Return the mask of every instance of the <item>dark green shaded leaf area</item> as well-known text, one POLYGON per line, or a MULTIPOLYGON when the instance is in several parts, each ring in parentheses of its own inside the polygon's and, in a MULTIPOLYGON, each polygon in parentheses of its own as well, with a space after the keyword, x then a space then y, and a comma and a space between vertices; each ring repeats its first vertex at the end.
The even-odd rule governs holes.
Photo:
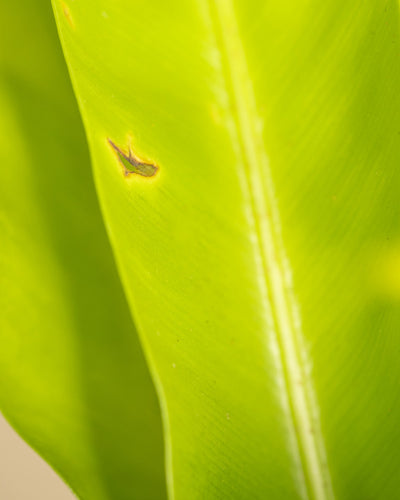
POLYGON ((85 138, 57 35, 51 5, 46 1, 25 0, 2 5, 0 20, 0 131, 1 135, 0 204, 0 409, 24 439, 40 453, 61 475, 81 499, 165 499, 162 432, 158 403, 117 274, 95 193, 85 138))

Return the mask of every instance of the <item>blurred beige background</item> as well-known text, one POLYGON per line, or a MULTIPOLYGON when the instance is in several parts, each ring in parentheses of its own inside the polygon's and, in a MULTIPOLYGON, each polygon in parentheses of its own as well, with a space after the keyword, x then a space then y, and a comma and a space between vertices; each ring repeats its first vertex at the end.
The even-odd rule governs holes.
POLYGON ((76 498, 69 489, 56 474, 14 431, 0 414, 0 500, 76 500, 76 498))

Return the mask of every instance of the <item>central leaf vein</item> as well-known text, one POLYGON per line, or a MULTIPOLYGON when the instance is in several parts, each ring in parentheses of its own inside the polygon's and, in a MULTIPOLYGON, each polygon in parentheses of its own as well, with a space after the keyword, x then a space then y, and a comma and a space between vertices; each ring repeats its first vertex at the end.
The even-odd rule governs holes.
POLYGON ((294 436, 293 456, 300 476, 300 489, 303 496, 315 500, 330 500, 334 499, 319 420, 318 408, 315 401, 311 378, 304 361, 306 349, 292 286, 290 268, 285 253, 281 235, 279 215, 261 129, 256 107, 254 93, 232 3, 232 0, 208 0, 210 22, 213 27, 217 49, 220 55, 225 74, 224 81, 234 130, 232 140, 240 145, 236 148, 242 170, 239 174, 245 198, 249 200, 249 215, 254 232, 254 245, 255 259, 259 264, 261 278, 259 284, 267 312, 272 316, 278 363, 283 374, 288 412, 289 426, 294 436))

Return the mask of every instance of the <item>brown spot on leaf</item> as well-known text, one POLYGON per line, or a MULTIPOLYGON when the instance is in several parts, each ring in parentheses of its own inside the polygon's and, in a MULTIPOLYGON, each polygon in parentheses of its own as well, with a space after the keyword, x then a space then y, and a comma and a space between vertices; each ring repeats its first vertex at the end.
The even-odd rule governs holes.
POLYGON ((112 140, 108 138, 108 141, 111 146, 116 154, 124 170, 124 175, 128 176, 132 174, 136 174, 145 177, 152 177, 157 174, 158 168, 155 164, 142 160, 132 153, 130 146, 127 153, 124 151, 115 144, 112 140))

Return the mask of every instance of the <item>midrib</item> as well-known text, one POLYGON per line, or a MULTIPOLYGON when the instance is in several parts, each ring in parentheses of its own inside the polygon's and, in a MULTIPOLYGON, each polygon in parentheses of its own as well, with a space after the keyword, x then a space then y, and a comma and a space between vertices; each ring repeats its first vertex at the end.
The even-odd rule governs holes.
POLYGON ((255 247, 262 270, 266 299, 270 302, 265 306, 271 309, 274 321, 280 360, 284 376, 291 421, 296 439, 296 455, 300 456, 300 474, 304 482, 302 490, 307 492, 307 497, 314 500, 330 500, 334 499, 329 473, 326 462, 323 439, 319 424, 318 411, 313 396, 312 382, 302 360, 304 342, 299 321, 296 320, 297 310, 290 281, 290 272, 281 238, 278 208, 274 199, 274 192, 266 153, 264 147, 252 86, 231 0, 208 0, 218 48, 228 81, 226 83, 232 116, 236 130, 235 134, 239 142, 246 190, 250 201, 252 222, 255 229, 255 247))

